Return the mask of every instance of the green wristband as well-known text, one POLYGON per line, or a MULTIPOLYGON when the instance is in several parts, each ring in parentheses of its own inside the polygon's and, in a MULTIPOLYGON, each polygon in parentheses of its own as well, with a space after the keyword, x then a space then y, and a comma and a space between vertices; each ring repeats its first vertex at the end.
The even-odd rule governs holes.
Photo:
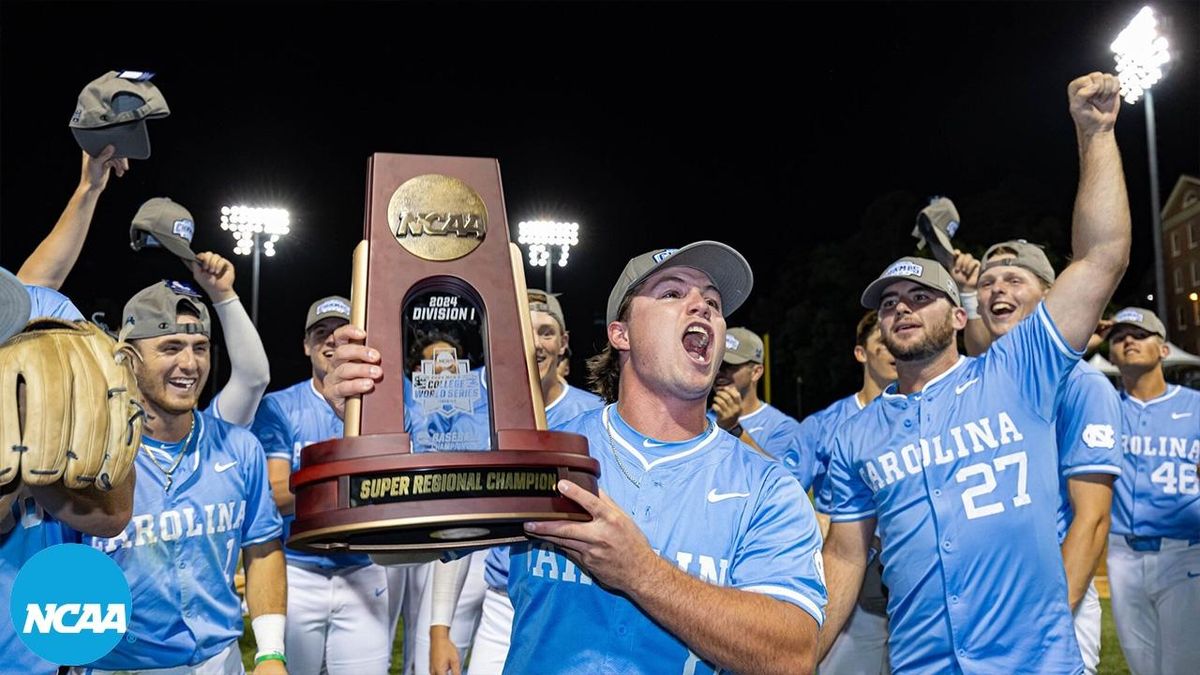
POLYGON ((256 666, 266 661, 279 661, 286 665, 287 660, 283 653, 276 652, 269 652, 260 654, 255 657, 255 664, 256 666))

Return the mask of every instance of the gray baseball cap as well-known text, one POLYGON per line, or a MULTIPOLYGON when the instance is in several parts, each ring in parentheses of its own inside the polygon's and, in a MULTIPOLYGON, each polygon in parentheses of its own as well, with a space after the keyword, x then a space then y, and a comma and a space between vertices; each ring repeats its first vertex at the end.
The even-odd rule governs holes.
POLYGON ((23 284, 8 270, 0 268, 0 342, 6 341, 10 337, 21 331, 30 319, 31 307, 31 301, 29 293, 23 284))
POLYGON ((351 314, 350 301, 344 297, 335 295, 322 298, 313 303, 308 310, 305 323, 305 333, 317 323, 327 318, 339 318, 350 322, 351 314))
POLYGON ((1166 339, 1165 327, 1159 319, 1152 311, 1136 307, 1129 307, 1119 311, 1113 318, 1113 329, 1120 325, 1128 325, 1137 327, 1166 339))
POLYGON ((869 309, 878 309, 884 290, 890 285, 899 281, 910 281, 946 294, 954 306, 962 307, 957 285, 946 268, 936 261, 918 257, 903 257, 893 263, 874 281, 865 289, 861 297, 862 306, 869 309))
POLYGON ((724 362, 731 365, 739 365, 749 362, 762 364, 764 359, 764 344, 759 336, 745 328, 738 327, 730 329, 726 332, 724 362))
POLYGON ((693 268, 707 274, 722 296, 723 315, 728 316, 741 306, 749 295, 753 286, 753 272, 744 257, 734 249, 723 243, 712 241, 698 241, 677 249, 660 249, 641 254, 628 262, 610 293, 607 305, 606 322, 610 323, 617 320, 617 314, 622 302, 639 284, 656 271, 674 266, 683 266, 693 268))
POLYGON ((928 247, 932 256, 947 269, 953 268, 955 256, 951 239, 959 228, 960 218, 955 206, 950 199, 943 197, 934 197, 926 208, 919 212, 912 236, 918 239, 918 248, 928 247))
POLYGON ((555 296, 540 289, 531 288, 527 290, 528 303, 530 311, 541 311, 550 315, 556 320, 563 331, 566 330, 565 320, 562 308, 558 300, 555 296))
POLYGON ((196 254, 190 249, 195 230, 194 220, 187 209, 166 197, 157 197, 148 200, 140 207, 133 219, 130 232, 131 246, 137 252, 145 248, 163 248, 186 261, 196 261, 196 254))
POLYGON ((165 280, 140 291, 127 302, 122 313, 122 326, 119 334, 121 340, 149 338, 180 333, 189 334, 200 334, 211 337, 211 318, 198 290, 184 282, 165 280), (199 323, 177 324, 179 310, 186 307, 199 316, 199 323))
POLYGON ((1056 278, 1055 272, 1042 247, 1022 239, 1002 242, 989 247, 985 253, 982 262, 981 273, 993 267, 1006 266, 1017 266, 1028 270, 1048 284, 1053 284, 1056 278))
POLYGON ((79 95, 76 108, 69 125, 80 147, 93 156, 98 156, 106 145, 114 145, 117 157, 145 159, 151 155, 146 120, 168 116, 170 111, 159 89, 149 81, 153 74, 141 71, 110 71, 87 85, 79 95))

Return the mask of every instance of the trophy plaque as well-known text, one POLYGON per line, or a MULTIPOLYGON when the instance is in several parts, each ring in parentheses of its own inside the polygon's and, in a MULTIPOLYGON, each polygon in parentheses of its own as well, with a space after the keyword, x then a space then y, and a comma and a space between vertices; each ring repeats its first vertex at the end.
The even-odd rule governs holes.
POLYGON ((524 540, 523 522, 545 520, 590 520, 585 511, 557 492, 557 480, 569 479, 595 494, 599 469, 582 435, 548 431, 536 372, 521 253, 509 240, 498 163, 495 159, 376 154, 369 159, 364 239, 354 251, 351 322, 367 330, 367 344, 381 352, 384 375, 372 393, 346 402, 344 437, 310 445, 302 451, 300 468, 290 477, 296 506, 288 547, 317 552, 361 552, 400 556, 479 547, 524 540))

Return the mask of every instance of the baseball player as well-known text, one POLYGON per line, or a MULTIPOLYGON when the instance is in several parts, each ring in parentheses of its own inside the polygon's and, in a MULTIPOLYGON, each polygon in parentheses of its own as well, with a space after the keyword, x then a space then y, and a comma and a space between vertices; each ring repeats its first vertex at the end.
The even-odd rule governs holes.
MULTIPOLYGON (((803 484, 811 483, 813 494, 819 497, 826 493, 823 489, 829 461, 829 451, 834 430, 877 398, 884 388, 896 380, 895 360, 883 342, 877 312, 871 309, 862 317, 856 327, 854 357, 862 366, 863 384, 859 391, 806 418, 801 424, 801 452, 810 460, 797 462, 784 462, 790 466, 812 465, 811 477, 805 474, 796 474, 803 484)), ((887 626, 886 599, 881 580, 882 569, 877 554, 880 546, 876 535, 871 548, 870 559, 856 605, 843 630, 818 668, 820 672, 835 675, 846 673, 885 675, 889 672, 887 662, 887 626)), ((824 537, 829 526, 828 504, 817 504, 817 521, 824 537)))
POLYGON ((285 673, 284 630, 286 603, 286 574, 281 542, 282 524, 271 495, 263 448, 250 432, 194 408, 209 373, 210 314, 196 292, 177 282, 161 282, 139 292, 125 306, 120 336, 132 357, 146 412, 145 434, 136 465, 137 476, 131 523, 115 537, 84 536, 83 541, 107 553, 119 564, 131 586, 133 607, 126 636, 112 652, 76 673, 177 668, 189 673, 243 673, 238 641, 243 632, 242 603, 232 585, 239 552, 245 557, 246 599, 257 644, 256 673, 285 673))
POLYGON ((764 373, 763 360, 764 354, 762 338, 745 328, 730 328, 726 334, 726 346, 724 359, 714 382, 712 412, 719 426, 744 442, 774 458, 781 459, 791 468, 800 456, 799 423, 778 409, 760 400, 757 393, 757 385, 764 373))
MULTIPOLYGON (((287 629, 285 642, 289 671, 294 675, 326 672, 330 675, 386 673, 389 661, 387 582, 385 571, 365 554, 318 555, 285 548, 287 563, 287 629)), ((288 479, 300 464, 300 452, 307 445, 342 436, 343 426, 320 393, 333 349, 332 332, 350 320, 350 302, 341 296, 330 296, 318 300, 309 307, 305 320, 303 348, 311 363, 311 376, 297 384, 265 396, 251 428, 265 450, 273 497, 284 521, 284 541, 294 515, 294 498, 288 479)))
MULTIPOLYGON (((1068 600, 1074 615, 1076 636, 1087 673, 1095 673, 1100 660, 1101 604, 1092 580, 1108 535, 1114 478, 1121 473, 1120 450, 1117 445, 1120 422, 1120 406, 1116 391, 1103 374, 1082 360, 1076 364, 1061 387, 1055 410, 1055 436, 1060 468, 1060 505, 1057 513, 1058 537, 1066 572, 1068 600)), ((979 269, 967 254, 960 255, 955 266, 966 272, 955 277, 968 288, 978 287, 978 315, 987 332, 989 345, 1005 335, 1030 314, 1051 290, 1057 277, 1042 248, 1021 240, 998 243, 987 250, 979 269)), ((968 321, 974 320, 967 307, 968 321)))
MULTIPOLYGON (((610 294, 607 311, 609 344, 590 366, 599 394, 615 403, 575 418, 560 429, 584 435, 601 466, 599 497, 563 480, 557 489, 592 514, 592 521, 527 523, 526 532, 538 541, 512 547, 508 588, 514 608, 512 643, 505 666, 505 673, 592 672, 804 672, 813 668, 817 635, 823 616, 825 592, 820 572, 819 537, 809 501, 788 471, 721 430, 706 417, 707 397, 724 351, 725 315, 738 309, 750 291, 753 274, 742 256, 722 243, 697 242, 681 248, 652 251, 629 261, 610 294)), ((381 373, 378 352, 357 343, 365 332, 348 325, 336 335, 335 367, 326 383, 327 394, 340 409, 346 396, 368 393, 381 373)))
POLYGON ((1149 310, 1128 307, 1117 314, 1109 335, 1109 358, 1120 371, 1123 388, 1120 397, 1123 426, 1123 472, 1117 481, 1107 565, 1117 635, 1131 672, 1140 675, 1194 672, 1200 661, 1200 643, 1195 632, 1200 619, 1200 486, 1196 466, 1200 456, 1200 394, 1186 387, 1165 383, 1162 361, 1169 354, 1163 323, 1149 310))
POLYGON ((1084 668, 1073 628, 1054 518, 1061 499, 1053 417, 1060 387, 1074 367, 1129 259, 1130 219, 1120 158, 1113 130, 1119 104, 1117 77, 1096 72, 1070 82, 1068 96, 1079 145, 1080 177, 1073 222, 1074 262, 1064 270, 1046 299, 979 358, 959 356, 955 336, 967 323, 956 283, 937 261, 902 257, 863 291, 863 306, 879 309, 883 339, 897 361, 898 382, 836 431, 825 488, 831 524, 823 553, 830 591, 829 627, 820 638, 823 652, 837 636, 856 597, 877 523, 882 543, 883 579, 889 590, 889 656, 893 672, 1031 672, 1082 673, 1084 668))
MULTIPOLYGON (((418 663, 417 673, 460 673, 468 646, 471 652, 471 674, 477 675, 501 672, 508 652, 513 612, 507 589, 509 557, 509 547, 503 546, 472 554, 469 559, 434 565, 431 594, 432 611, 422 613, 423 620, 431 623, 428 633, 430 637, 429 663, 418 663), (472 629, 462 634, 462 627, 472 629)), ((568 352, 569 337, 562 308, 556 297, 539 289, 529 289, 527 294, 535 347, 535 355, 549 429, 556 429, 580 414, 601 407, 604 402, 598 396, 571 386, 562 379, 560 365, 568 352)))

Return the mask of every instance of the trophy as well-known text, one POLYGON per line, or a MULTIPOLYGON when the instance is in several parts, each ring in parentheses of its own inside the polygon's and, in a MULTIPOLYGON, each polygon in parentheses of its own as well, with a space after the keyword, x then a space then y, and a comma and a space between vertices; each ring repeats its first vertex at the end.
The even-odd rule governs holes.
POLYGON ((548 431, 536 371, 521 253, 509 240, 498 163, 495 159, 379 154, 369 159, 364 239, 354 250, 351 322, 367 330, 369 345, 381 352, 385 374, 372 393, 346 402, 344 437, 310 445, 302 451, 300 469, 290 477, 295 497, 295 517, 288 546, 315 552, 368 552, 386 559, 523 541, 523 522, 543 520, 589 520, 587 513, 557 491, 557 481, 567 479, 596 494, 599 467, 582 435, 548 431))

